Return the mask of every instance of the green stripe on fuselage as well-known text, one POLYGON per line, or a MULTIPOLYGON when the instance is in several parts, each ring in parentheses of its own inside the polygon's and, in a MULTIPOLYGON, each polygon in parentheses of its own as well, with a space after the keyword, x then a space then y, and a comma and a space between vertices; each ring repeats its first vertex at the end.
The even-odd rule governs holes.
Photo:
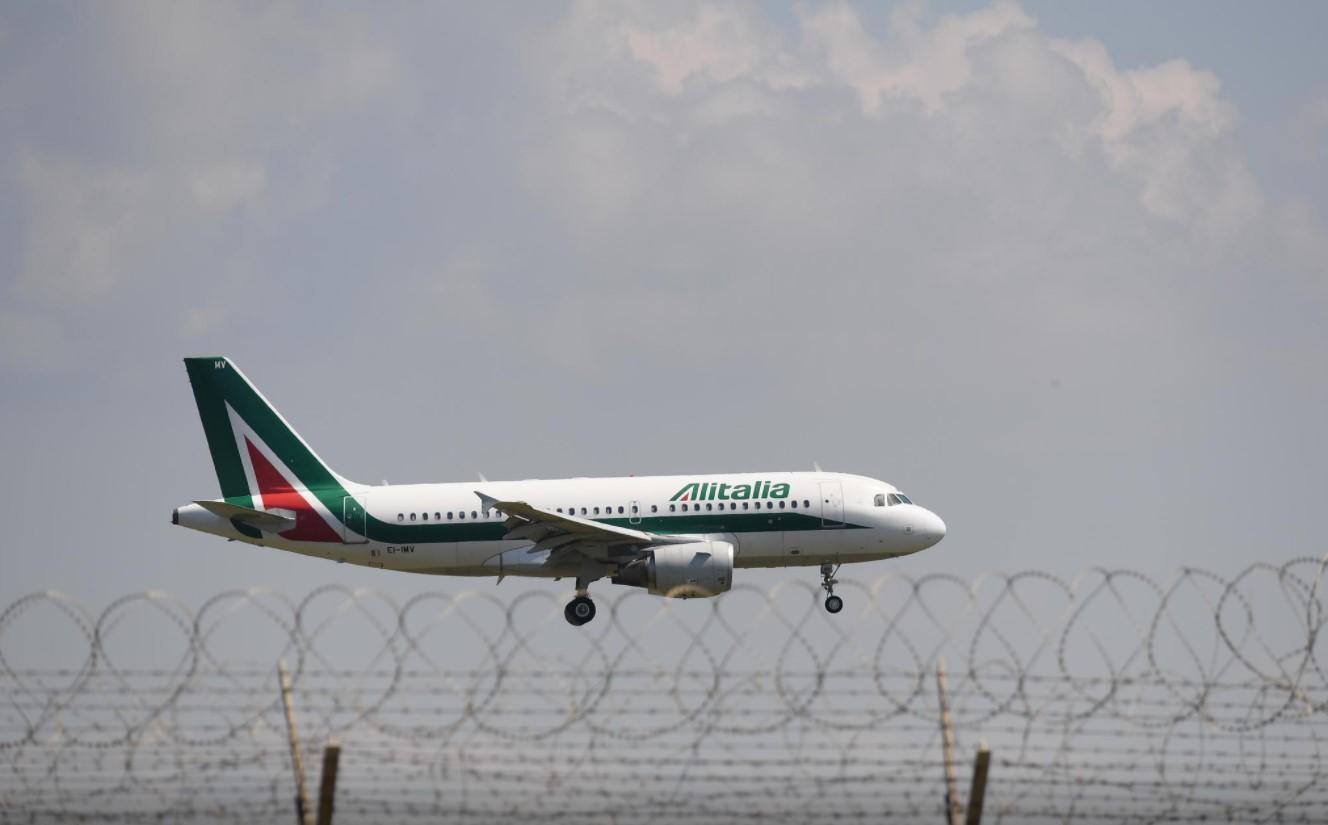
MULTIPOLYGON (((757 513, 707 513, 665 516, 645 516, 637 523, 625 517, 594 520, 607 525, 662 534, 748 533, 763 532, 795 532, 819 530, 826 526, 820 517, 797 513, 772 511, 757 513)), ((369 528, 369 538, 387 543, 435 543, 501 541, 508 530, 501 521, 462 523, 390 523, 373 520, 369 528)), ((836 524, 832 529, 866 529, 865 525, 846 523, 841 526, 836 524)))

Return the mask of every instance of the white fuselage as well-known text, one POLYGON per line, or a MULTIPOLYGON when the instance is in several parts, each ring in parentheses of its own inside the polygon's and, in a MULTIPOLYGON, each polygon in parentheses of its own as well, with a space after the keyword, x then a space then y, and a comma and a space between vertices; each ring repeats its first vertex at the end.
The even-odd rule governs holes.
MULTIPOLYGON (((859 475, 815 472, 683 476, 593 478, 400 485, 347 488, 346 513, 328 513, 328 503, 308 494, 304 498, 333 524, 343 521, 341 541, 302 541, 266 532, 258 536, 195 504, 179 508, 174 518, 180 525, 232 539, 365 566, 430 574, 501 576, 561 576, 575 573, 551 561, 548 552, 532 552, 530 541, 505 539, 504 515, 483 509, 478 493, 617 526, 666 535, 694 535, 733 543, 735 567, 778 567, 866 561, 906 555, 932 546, 945 535, 945 524, 932 511, 910 503, 896 503, 895 486, 859 475)), ((253 506, 265 507, 259 495, 253 506)))

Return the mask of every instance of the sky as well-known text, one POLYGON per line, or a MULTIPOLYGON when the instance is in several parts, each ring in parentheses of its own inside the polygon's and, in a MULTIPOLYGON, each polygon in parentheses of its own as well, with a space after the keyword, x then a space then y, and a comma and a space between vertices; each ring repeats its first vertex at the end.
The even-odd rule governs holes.
MULTIPOLYGON (((1070 578, 1093 566, 1137 568, 1163 579, 1184 565, 1231 571, 1325 552, 1319 515, 1328 490, 1328 60, 1320 43, 1328 7, 1312 4, 1031 2, 416 4, 8 3, 0 7, 0 481, 9 519, 0 555, 0 604, 49 588, 99 606, 126 592, 162 588, 194 602, 223 589, 262 584, 298 595, 327 582, 406 595, 451 583, 333 564, 231 543, 170 526, 171 508, 219 493, 180 358, 229 355, 340 474, 365 483, 829 468, 887 479, 947 520, 949 537, 927 553, 841 572, 841 578, 1036 570, 1070 578)), ((816 579, 815 569, 740 572, 744 582, 816 579)), ((563 591, 565 583, 507 581, 500 592, 563 591)))

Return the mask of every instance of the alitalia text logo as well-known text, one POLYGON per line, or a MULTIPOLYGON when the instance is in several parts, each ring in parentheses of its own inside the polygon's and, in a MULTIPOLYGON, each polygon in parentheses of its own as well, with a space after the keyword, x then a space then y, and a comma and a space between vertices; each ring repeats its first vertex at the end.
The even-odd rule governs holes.
POLYGON ((773 483, 769 481, 758 481, 746 484, 738 484, 703 482, 693 482, 684 486, 671 497, 670 501, 733 500, 741 500, 774 498, 778 499, 787 498, 790 493, 790 485, 786 483, 773 483))

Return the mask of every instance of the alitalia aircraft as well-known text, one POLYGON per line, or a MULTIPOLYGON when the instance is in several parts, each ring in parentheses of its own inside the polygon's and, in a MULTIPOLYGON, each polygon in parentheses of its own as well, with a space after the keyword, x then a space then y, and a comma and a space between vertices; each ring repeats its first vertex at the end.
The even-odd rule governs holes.
POLYGON ((838 614, 844 601, 833 593, 839 565, 907 555, 934 546, 947 532, 942 520, 886 482, 861 476, 820 471, 369 486, 352 482, 333 472, 234 365, 223 356, 184 359, 223 497, 180 506, 172 515, 172 523, 225 538, 342 562, 415 573, 494 577, 519 576, 576 579, 575 594, 564 610, 567 621, 580 627, 596 616, 588 585, 603 578, 665 597, 713 597, 731 589, 734 568, 819 566, 827 611, 838 614))

